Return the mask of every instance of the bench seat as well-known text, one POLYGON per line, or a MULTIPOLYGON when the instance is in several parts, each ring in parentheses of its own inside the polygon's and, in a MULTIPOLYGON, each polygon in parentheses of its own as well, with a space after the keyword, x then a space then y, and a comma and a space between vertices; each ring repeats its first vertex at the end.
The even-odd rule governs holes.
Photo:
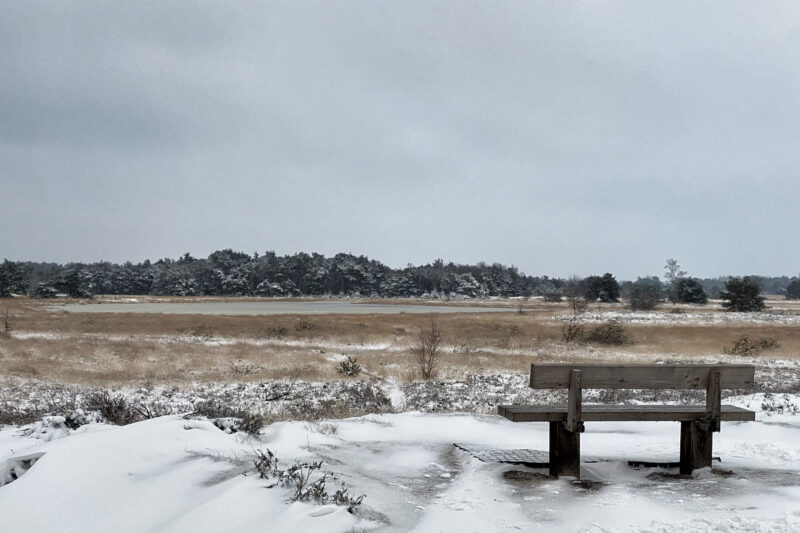
MULTIPOLYGON (((662 405, 582 405, 582 420, 587 422, 600 421, 675 421, 686 422, 701 419, 706 415, 706 408, 702 406, 662 405)), ((514 405, 499 405, 498 414, 514 422, 558 422, 567 419, 568 406, 514 405)), ((720 415, 721 421, 755 421, 755 412, 735 406, 722 405, 720 415)))

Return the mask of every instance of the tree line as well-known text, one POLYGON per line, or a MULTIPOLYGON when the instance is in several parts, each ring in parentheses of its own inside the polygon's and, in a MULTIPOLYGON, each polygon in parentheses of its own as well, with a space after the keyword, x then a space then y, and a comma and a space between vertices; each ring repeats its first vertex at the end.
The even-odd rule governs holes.
MULTIPOLYGON (((667 299, 676 303, 705 303, 709 296, 718 296, 725 292, 729 277, 702 279, 688 277, 675 260, 667 260, 663 281, 655 276, 620 282, 610 273, 570 279, 526 275, 513 266, 482 263, 464 265, 438 260, 428 264, 395 269, 366 257, 343 253, 330 257, 315 253, 299 253, 280 256, 272 251, 250 254, 227 249, 214 252, 206 258, 196 258, 187 253, 179 258, 118 264, 107 262, 61 264, 4 260, 0 265, 0 298, 20 293, 43 299, 65 294, 79 299, 100 294, 184 296, 257 296, 280 297, 316 296, 468 298, 541 296, 548 300, 575 299, 590 301, 616 302, 623 296, 642 308, 667 299)), ((785 295, 789 298, 800 298, 800 279, 785 277, 772 278, 752 276, 750 280, 763 292, 785 295)))

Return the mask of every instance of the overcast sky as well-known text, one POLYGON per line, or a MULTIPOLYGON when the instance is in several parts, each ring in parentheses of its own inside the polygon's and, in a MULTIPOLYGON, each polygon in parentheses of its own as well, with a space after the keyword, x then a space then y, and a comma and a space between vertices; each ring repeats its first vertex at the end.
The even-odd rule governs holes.
POLYGON ((362 253, 396 267, 442 259, 463 263, 483 261, 513 264, 528 274, 584 275, 609 271, 624 279, 663 272, 664 259, 674 256, 691 275, 798 274, 800 265, 800 3, 712 2, 396 2, 22 2, 0 0, 0 257, 18 260, 136 261, 182 255, 204 256, 217 249, 362 253))

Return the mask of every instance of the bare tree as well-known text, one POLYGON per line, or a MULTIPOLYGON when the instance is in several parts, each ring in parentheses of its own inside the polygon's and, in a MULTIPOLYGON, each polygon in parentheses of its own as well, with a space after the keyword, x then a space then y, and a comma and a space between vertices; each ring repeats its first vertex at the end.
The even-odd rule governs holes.
POLYGON ((430 326, 426 329, 421 329, 416 342, 411 351, 415 358, 415 364, 422 378, 427 380, 432 378, 436 373, 439 367, 441 354, 444 342, 443 336, 439 328, 433 315, 430 316, 430 326))
POLYGON ((676 303, 679 301, 678 288, 679 283, 688 275, 687 271, 681 270, 679 265, 676 259, 672 258, 666 260, 665 267, 665 278, 669 288, 668 295, 669 299, 672 303, 676 303))
POLYGON ((686 271, 680 269, 680 265, 678 263, 676 259, 671 258, 666 260, 665 267, 665 278, 668 283, 673 283, 687 275, 686 271))
POLYGON ((574 314, 577 315, 582 313, 587 310, 588 302, 586 301, 584 288, 582 280, 578 276, 574 276, 565 283, 564 294, 574 314))
POLYGON ((8 308, 6 308, 2 319, 3 331, 7 333, 11 332, 13 323, 13 317, 11 316, 8 308))

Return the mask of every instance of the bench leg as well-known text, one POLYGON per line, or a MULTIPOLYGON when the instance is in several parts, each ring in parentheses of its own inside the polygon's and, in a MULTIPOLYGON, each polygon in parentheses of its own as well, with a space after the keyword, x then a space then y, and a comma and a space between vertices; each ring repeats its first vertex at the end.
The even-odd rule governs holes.
POLYGON ((691 475, 693 470, 705 467, 710 467, 712 462, 712 432, 703 430, 694 422, 681 422, 680 474, 685 475, 691 475))
POLYGON ((551 476, 558 477, 562 475, 574 476, 575 478, 580 479, 580 432, 568 432, 561 422, 550 422, 549 463, 549 472, 551 476))

